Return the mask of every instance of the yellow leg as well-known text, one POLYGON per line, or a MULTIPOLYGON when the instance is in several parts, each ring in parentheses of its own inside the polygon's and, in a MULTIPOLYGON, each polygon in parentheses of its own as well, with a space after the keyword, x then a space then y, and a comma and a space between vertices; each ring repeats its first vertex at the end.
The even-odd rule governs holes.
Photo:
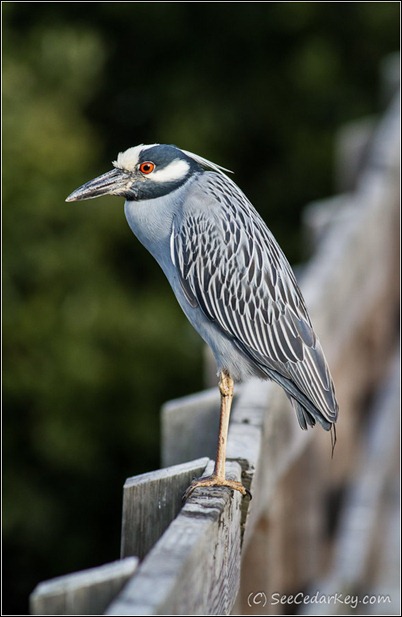
POLYGON ((193 481, 185 493, 184 498, 188 498, 196 488, 200 488, 210 486, 225 486, 239 491, 244 495, 248 494, 251 498, 250 494, 241 483, 236 481, 226 480, 225 473, 226 448, 230 414, 234 388, 234 382, 226 372, 222 371, 220 374, 219 387, 221 396, 220 419, 218 442, 215 464, 213 474, 210 476, 193 481))

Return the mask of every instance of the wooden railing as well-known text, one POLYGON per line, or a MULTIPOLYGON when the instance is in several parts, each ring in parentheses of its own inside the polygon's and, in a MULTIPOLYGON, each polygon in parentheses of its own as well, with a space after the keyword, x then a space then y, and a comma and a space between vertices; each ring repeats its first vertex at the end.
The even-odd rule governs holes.
MULTIPOLYGON (((110 615, 179 614, 271 614, 290 611, 290 606, 281 604, 278 598, 311 588, 318 579, 328 592, 342 591, 325 587, 326 573, 331 573, 333 555, 338 555, 339 513, 345 492, 365 444, 365 429, 370 423, 370 398, 384 378, 395 346, 399 287, 398 253, 399 219, 399 105, 394 100, 381 121, 371 131, 365 154, 365 166, 356 179, 354 190, 307 208, 306 225, 315 242, 315 252, 302 273, 301 285, 315 328, 320 337, 335 381, 340 408, 337 443, 333 459, 329 435, 319 428, 303 432, 299 428, 285 394, 271 383, 252 380, 237 390, 229 432, 227 473, 251 489, 252 501, 226 489, 197 490, 183 505, 181 496, 193 478, 211 470, 217 437, 219 396, 216 388, 166 404, 162 412, 162 454, 164 469, 127 479, 123 492, 121 561, 40 584, 31 595, 32 614, 106 614, 110 615)), ((383 459, 391 455, 398 430, 392 405, 384 432, 383 459)), ((364 584, 364 567, 355 585, 364 584)), ((338 564, 337 585, 343 583, 338 564)), ((341 152, 344 163, 349 153, 341 152)), ((364 543, 373 541, 365 534, 364 543)))

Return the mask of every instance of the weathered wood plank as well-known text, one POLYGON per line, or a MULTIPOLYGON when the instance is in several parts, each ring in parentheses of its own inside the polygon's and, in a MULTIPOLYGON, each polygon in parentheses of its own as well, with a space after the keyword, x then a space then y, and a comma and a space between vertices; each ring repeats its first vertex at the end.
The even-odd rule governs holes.
POLYGON ((121 558, 133 555, 143 558, 148 552, 179 512, 182 506, 182 496, 193 479, 202 475, 208 462, 209 458, 204 458, 129 478, 125 483, 123 491, 123 508, 121 546, 121 558))
POLYGON ((248 518, 242 522, 248 528, 244 540, 247 544, 248 538, 253 532, 254 524, 274 494, 279 478, 283 476, 305 447, 311 437, 311 431, 303 432, 299 428, 290 403, 282 391, 275 383, 252 379, 245 384, 234 409, 229 431, 227 455, 228 460, 237 460, 242 466, 244 483, 254 496, 251 503, 243 502, 244 515, 248 518))
POLYGON ((32 593, 30 599, 31 614, 38 615, 91 615, 102 614, 115 596, 119 593, 129 579, 133 576, 139 560, 132 557, 126 559, 76 573, 56 578, 39 584, 32 593))
MULTIPOLYGON (((395 464, 399 457, 400 393, 400 364, 399 355, 395 358, 388 378, 379 391, 368 416, 367 434, 345 499, 345 503, 335 543, 335 549, 332 567, 327 577, 315 583, 315 587, 324 595, 339 593, 359 594, 363 588, 365 594, 370 592, 371 583, 379 574, 376 567, 386 549, 393 551, 391 546, 384 542, 385 531, 383 524, 384 519, 393 519, 384 509, 391 482, 395 483, 398 474, 395 464)), ((393 576, 386 581, 375 591, 384 596, 389 593, 390 599, 389 604, 374 604, 376 614, 395 614, 391 608, 399 609, 400 591, 397 577, 393 576)), ((306 605, 300 613, 304 615, 344 614, 344 607, 340 601, 337 605, 306 605)), ((394 563, 398 562, 399 548, 394 535, 393 558, 394 563)), ((363 614, 371 614, 367 606, 362 606, 363 614)))
POLYGON ((250 537, 247 529, 247 537, 242 550, 241 584, 234 614, 251 615, 281 614, 283 606, 270 602, 274 594, 301 590, 313 580, 316 575, 322 542, 322 527, 324 521, 322 507, 322 482, 317 464, 317 453, 312 439, 309 444, 277 482, 274 493, 267 506, 253 526, 253 532, 250 537))
MULTIPOLYGON (((161 614, 184 615, 223 615, 229 613, 236 597, 239 585, 240 567, 240 510, 241 494, 227 489, 226 488, 197 490, 187 501, 179 515, 172 523, 142 563, 137 573, 107 610, 107 615, 140 615, 161 614)), ((240 480, 241 471, 238 463, 228 463, 227 467, 228 475, 234 479, 240 480)), ((205 474, 212 472, 211 462, 205 474)))
POLYGON ((394 467, 399 439, 400 389, 400 367, 399 356, 394 363, 392 373, 377 395, 368 417, 366 442, 355 470, 354 478, 351 480, 340 526, 341 531, 338 540, 334 566, 338 580, 345 586, 346 582, 351 588, 356 587, 363 580, 368 565, 373 543, 375 539, 375 530, 387 485, 386 478, 394 467))

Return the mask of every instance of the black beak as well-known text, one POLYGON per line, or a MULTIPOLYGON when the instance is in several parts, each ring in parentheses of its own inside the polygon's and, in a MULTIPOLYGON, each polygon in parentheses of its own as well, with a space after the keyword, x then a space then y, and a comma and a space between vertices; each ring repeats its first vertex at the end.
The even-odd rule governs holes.
POLYGON ((92 199, 106 195, 124 196, 131 188, 133 181, 131 177, 120 169, 116 168, 86 183, 71 193, 65 201, 69 202, 92 199))

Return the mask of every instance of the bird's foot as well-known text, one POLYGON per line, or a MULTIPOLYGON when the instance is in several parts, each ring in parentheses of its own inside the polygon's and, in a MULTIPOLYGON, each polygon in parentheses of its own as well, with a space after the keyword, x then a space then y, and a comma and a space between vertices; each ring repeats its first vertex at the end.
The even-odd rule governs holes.
POLYGON ((190 485, 185 492, 183 496, 183 501, 187 500, 191 495, 195 489, 199 488, 210 487, 221 487, 221 486, 230 488, 230 489, 239 491, 243 496, 247 495, 251 501, 252 497, 250 491, 244 487, 242 483, 237 481, 232 480, 228 480, 213 474, 207 477, 198 479, 193 481, 190 485))

